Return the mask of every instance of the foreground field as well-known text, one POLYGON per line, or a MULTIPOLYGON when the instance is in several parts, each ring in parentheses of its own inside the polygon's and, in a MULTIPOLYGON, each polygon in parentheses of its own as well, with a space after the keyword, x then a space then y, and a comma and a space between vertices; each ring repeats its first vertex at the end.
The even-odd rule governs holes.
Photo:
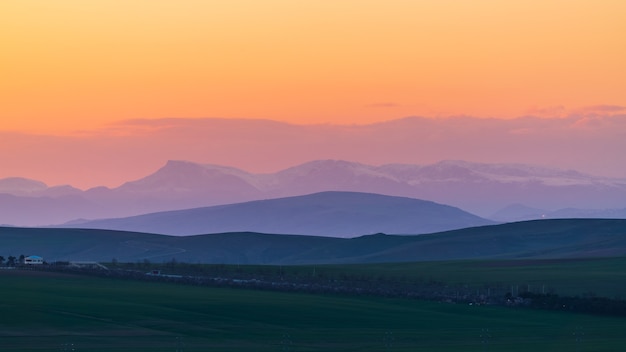
POLYGON ((85 351, 389 351, 616 351, 626 346, 626 321, 622 318, 615 318, 509 308, 427 302, 414 300, 340 296, 199 287, 157 282, 145 282, 15 270, 0 270, 0 313, 3 319, 0 328, 0 342, 3 350, 36 351, 66 350, 85 351))
MULTIPOLYGON (((453 261, 396 263, 345 265, 328 265, 316 270, 327 270, 329 275, 343 273, 347 275, 386 278, 390 280, 413 280, 426 281, 433 280, 452 285, 461 285, 479 289, 502 287, 509 290, 512 288, 520 292, 528 291, 537 293, 550 292, 568 296, 582 296, 591 295, 599 297, 626 299, 626 257, 612 257, 610 258, 588 258, 516 260, 475 260, 453 261)), ((292 267, 296 270, 303 270, 298 267, 292 267)))
POLYGON ((152 270, 161 270, 167 274, 214 277, 226 277, 242 279, 263 279, 269 281, 332 283, 357 287, 380 287, 412 289, 434 286, 433 289, 440 290, 442 286, 449 290, 476 292, 504 296, 507 292, 518 293, 530 292, 539 294, 544 293, 552 293, 564 296, 599 297, 626 300, 626 257, 612 257, 610 258, 578 258, 562 259, 474 260, 392 263, 329 265, 293 265, 289 266, 257 265, 191 264, 177 262, 163 263, 142 262, 138 263, 105 263, 108 267, 145 272, 152 270))

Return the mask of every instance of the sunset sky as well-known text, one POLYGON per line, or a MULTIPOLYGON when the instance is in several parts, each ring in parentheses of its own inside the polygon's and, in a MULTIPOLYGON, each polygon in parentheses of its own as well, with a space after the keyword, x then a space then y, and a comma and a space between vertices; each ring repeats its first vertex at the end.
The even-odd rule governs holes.
MULTIPOLYGON (((483 118, 508 119, 530 115, 545 118, 563 118, 592 108, 605 115, 624 113, 626 98, 626 1, 616 0, 380 0, 295 1, 291 0, 133 0, 129 1, 93 0, 2 0, 0 10, 0 133, 73 137, 114 132, 129 135, 136 130, 115 128, 128 121, 168 118, 231 118, 266 119, 298 124, 368 124, 413 116, 436 118, 461 115, 483 118)), ((6 166, 0 177, 33 175, 6 161, 10 158, 26 163, 36 161, 20 158, 18 146, 6 140, 0 143, 0 161, 6 166)))

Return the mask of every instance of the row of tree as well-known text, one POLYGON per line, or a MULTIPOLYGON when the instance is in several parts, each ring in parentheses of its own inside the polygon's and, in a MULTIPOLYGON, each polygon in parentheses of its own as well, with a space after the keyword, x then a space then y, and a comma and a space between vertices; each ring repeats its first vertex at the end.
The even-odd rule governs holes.
POLYGON ((16 257, 12 255, 5 258, 6 257, 0 255, 0 266, 7 266, 11 267, 19 265, 24 263, 25 257, 22 253, 19 257, 16 257))
POLYGON ((562 296, 555 294, 539 294, 527 292, 520 295, 524 298, 528 300, 530 307, 539 309, 568 311, 601 315, 620 316, 626 316, 626 301, 618 299, 613 299, 606 297, 596 297, 592 295, 581 297, 562 296))

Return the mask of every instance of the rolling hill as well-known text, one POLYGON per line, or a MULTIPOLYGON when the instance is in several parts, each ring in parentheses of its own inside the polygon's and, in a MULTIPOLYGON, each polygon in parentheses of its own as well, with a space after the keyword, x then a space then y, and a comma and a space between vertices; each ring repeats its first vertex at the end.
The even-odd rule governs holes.
POLYGON ((626 220, 612 219, 563 219, 559 220, 541 220, 485 226, 417 236, 404 236, 377 234, 348 239, 312 236, 263 234, 246 232, 190 236, 171 236, 119 231, 101 230, 0 227, 0 246, 3 257, 25 255, 42 255, 47 261, 66 260, 110 261, 114 258, 122 262, 134 262, 146 259, 155 262, 163 262, 173 260, 194 263, 258 264, 365 263, 427 261, 462 259, 498 259, 608 257, 626 255, 626 220))
POLYGON ((72 224, 68 227, 121 230, 174 235, 190 235, 227 232, 237 232, 252 231, 264 233, 343 237, 351 237, 382 232, 400 234, 418 234, 491 224, 493 222, 473 215, 456 208, 432 202, 403 197, 395 197, 375 194, 354 192, 322 192, 309 195, 247 202, 243 203, 148 214, 127 218, 98 220, 72 224))

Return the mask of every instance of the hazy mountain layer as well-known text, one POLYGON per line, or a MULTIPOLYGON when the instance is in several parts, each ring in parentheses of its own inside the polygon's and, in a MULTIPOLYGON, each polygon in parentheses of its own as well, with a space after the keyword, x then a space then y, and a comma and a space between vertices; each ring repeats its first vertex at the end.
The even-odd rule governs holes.
POLYGON ((488 216, 510 204, 519 203, 529 207, 551 211, 567 208, 590 209, 620 209, 626 207, 626 180, 596 177, 569 170, 552 169, 520 164, 484 164, 459 161, 445 161, 430 165, 393 164, 374 166, 338 160, 320 160, 299 165, 271 174, 254 174, 234 168, 212 165, 204 165, 182 161, 171 161, 151 175, 112 189, 101 187, 81 191, 70 186, 49 187, 37 181, 13 178, 0 180, 0 193, 5 195, 1 202, 0 223, 24 226, 57 224, 81 218, 90 219, 132 216, 154 212, 201 207, 265 199, 302 195, 326 191, 354 191, 424 199, 454 206, 475 214, 488 216))
POLYGON ((148 214, 127 218, 98 220, 70 225, 74 227, 119 230, 175 235, 191 235, 212 233, 253 231, 265 233, 344 237, 354 237, 372 233, 418 234, 491 224, 489 220, 483 219, 456 208, 428 201, 366 193, 348 192, 323 192, 309 195, 247 202, 243 203, 148 214))
POLYGON ((530 208, 521 204, 513 204, 502 209, 490 216, 489 219, 502 222, 524 221, 528 220, 543 219, 583 218, 623 219, 626 219, 626 208, 620 209, 591 209, 565 208, 552 211, 543 209, 530 208))

